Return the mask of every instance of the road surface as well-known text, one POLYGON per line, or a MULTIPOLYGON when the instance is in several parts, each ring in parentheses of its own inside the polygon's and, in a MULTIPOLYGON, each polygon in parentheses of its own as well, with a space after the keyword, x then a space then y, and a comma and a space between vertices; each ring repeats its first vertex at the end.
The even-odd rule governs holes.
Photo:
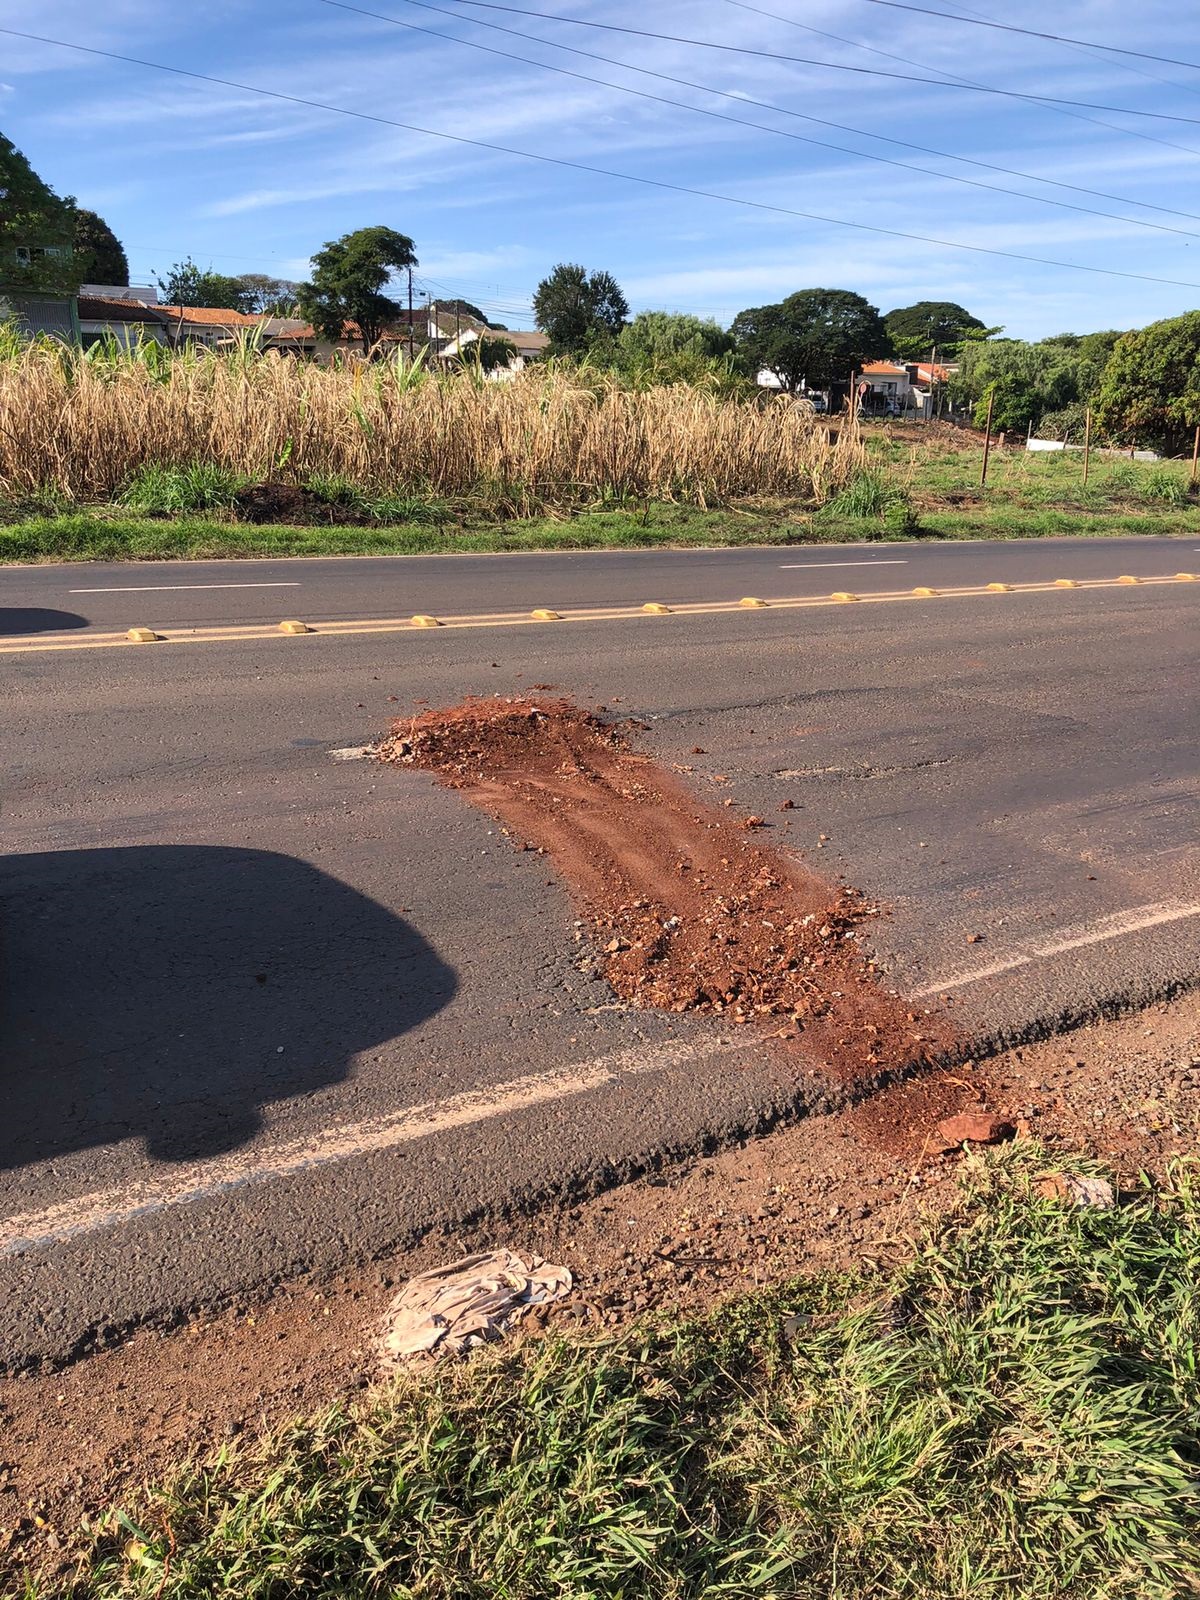
POLYGON ((0 1006, 0 1351, 8 1364, 63 1357, 129 1325, 389 1251, 431 1230, 576 1191, 821 1102, 827 1085, 710 1024, 615 1009, 606 987, 577 967, 573 907, 541 857, 511 850, 486 817, 424 775, 345 758, 411 707, 547 684, 646 721, 645 749, 688 768, 698 790, 769 818, 772 839, 887 903, 875 945, 895 985, 927 1004, 944 993, 979 1040, 1017 1037, 1190 983, 1200 955, 1196 643, 1200 585, 1173 579, 1200 557, 1176 540, 944 546, 24 568, 0 570, 0 720, 6 770, 0 1006), (737 600, 981 586, 995 580, 1013 590, 869 604, 725 609, 532 625, 187 639, 190 627, 462 615, 737 600), (160 627, 172 642, 135 647, 104 640, 134 622, 160 627), (1126 575, 1171 582, 1023 590, 1065 576, 1084 583, 1126 575), (196 588, 234 580, 299 584, 298 591, 196 588), (92 648, 42 648, 89 634, 92 648))

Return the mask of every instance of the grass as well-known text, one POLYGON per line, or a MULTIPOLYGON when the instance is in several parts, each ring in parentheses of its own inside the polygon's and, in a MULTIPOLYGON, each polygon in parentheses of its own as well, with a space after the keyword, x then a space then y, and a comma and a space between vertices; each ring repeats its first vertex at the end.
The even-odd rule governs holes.
POLYGON ((616 1337, 530 1340, 427 1374, 412 1374, 255 1446, 232 1446, 95 1524, 74 1588, 29 1587, 32 1597, 278 1600, 300 1595, 427 1600, 679 1600, 758 1596, 792 1600, 1167 1600, 1195 1590, 1200 1561, 1198 1488, 1200 1198, 1191 1164, 1105 1213, 1038 1198, 1034 1180, 1045 1154, 1022 1144, 990 1160, 969 1162, 967 1186, 952 1211, 921 1227, 908 1260, 885 1276, 823 1277, 729 1303, 698 1322, 653 1322, 616 1337))

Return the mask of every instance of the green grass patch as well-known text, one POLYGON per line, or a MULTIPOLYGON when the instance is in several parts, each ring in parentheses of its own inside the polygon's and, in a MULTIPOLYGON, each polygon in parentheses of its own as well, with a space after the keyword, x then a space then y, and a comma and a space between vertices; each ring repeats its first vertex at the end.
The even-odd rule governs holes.
MULTIPOLYGON (((835 532, 815 525, 810 517, 789 509, 703 511, 669 504, 631 510, 596 511, 567 519, 540 518, 498 522, 431 521, 427 511, 406 521, 343 525, 251 524, 191 516, 167 519, 131 518, 97 511, 0 523, 0 562, 247 557, 305 555, 437 553, 784 544, 831 539, 835 532)), ((862 524, 850 529, 850 538, 866 537, 862 524)))
POLYGON ((661 1322, 592 1341, 554 1337, 484 1353, 465 1365, 408 1375, 347 1407, 298 1423, 264 1445, 226 1447, 211 1461, 102 1519, 73 1592, 77 1600, 387 1596, 393 1600, 685 1600, 751 1596, 795 1600, 1167 1600, 1194 1591, 1200 1557, 1197 1476, 1200 1208, 1190 1166, 1105 1213, 1040 1199, 1033 1183, 1045 1155, 1028 1144, 972 1166, 957 1208, 919 1231, 911 1260, 885 1277, 826 1277, 732 1302, 699 1322, 661 1322))

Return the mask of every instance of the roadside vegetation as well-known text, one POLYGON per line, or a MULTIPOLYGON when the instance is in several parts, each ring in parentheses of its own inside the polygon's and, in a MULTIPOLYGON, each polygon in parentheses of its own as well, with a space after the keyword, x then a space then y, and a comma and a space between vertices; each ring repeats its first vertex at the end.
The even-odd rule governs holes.
POLYGON ((212 1596, 254 1600, 294 1594, 529 1600, 621 1595, 626 1600, 729 1596, 824 1600, 1162 1600, 1192 1591, 1200 1565, 1197 1459, 1200 1203, 1191 1163, 1121 1196, 1114 1210, 1075 1208, 1040 1194, 1045 1151, 1021 1142, 995 1157, 968 1160, 958 1199, 920 1225, 902 1260, 885 1271, 804 1280, 723 1304, 698 1321, 658 1320, 593 1339, 550 1333, 380 1386, 353 1404, 300 1422, 262 1444, 223 1446, 213 1458, 95 1521, 73 1583, 29 1583, 34 1600, 212 1596))

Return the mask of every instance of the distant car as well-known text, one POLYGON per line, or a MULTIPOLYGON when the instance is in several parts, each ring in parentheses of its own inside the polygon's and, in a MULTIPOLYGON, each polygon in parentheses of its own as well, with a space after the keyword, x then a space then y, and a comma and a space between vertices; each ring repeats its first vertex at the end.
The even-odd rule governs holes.
POLYGON ((817 414, 825 414, 828 410, 828 406, 826 397, 823 393, 817 392, 810 392, 805 397, 810 403, 817 414))

